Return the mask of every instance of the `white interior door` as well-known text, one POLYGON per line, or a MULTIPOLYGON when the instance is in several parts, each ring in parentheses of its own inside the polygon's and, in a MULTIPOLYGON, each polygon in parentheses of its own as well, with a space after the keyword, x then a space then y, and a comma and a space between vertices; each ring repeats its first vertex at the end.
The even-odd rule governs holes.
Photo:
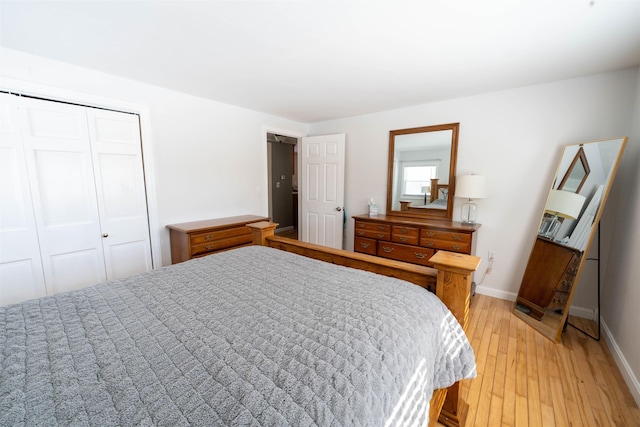
POLYGON ((79 288, 106 280, 103 249, 86 114, 84 107, 33 99, 22 99, 23 139, 33 198, 34 209, 45 280, 50 292, 55 293, 79 288))
POLYGON ((87 113, 95 176, 96 188, 107 279, 112 280, 151 270, 152 266, 151 259, 150 240, 139 125, 137 115, 91 108, 87 108, 87 113))
POLYGON ((345 134, 336 134, 302 138, 301 147, 301 213, 299 218, 302 241, 318 244, 334 248, 342 248, 342 243, 344 216, 344 178, 345 156, 345 134))
POLYGON ((36 227, 18 115, 17 97, 7 94, 0 94, 0 306, 38 297, 47 294, 44 280, 36 227))

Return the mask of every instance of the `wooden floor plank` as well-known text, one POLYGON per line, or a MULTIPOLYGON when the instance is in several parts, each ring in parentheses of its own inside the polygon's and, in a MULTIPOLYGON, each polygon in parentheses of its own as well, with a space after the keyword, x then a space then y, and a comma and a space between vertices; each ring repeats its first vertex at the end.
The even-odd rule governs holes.
POLYGON ((564 394, 562 386, 562 380, 560 376, 560 362, 557 357, 556 344, 547 339, 544 344, 544 348, 545 352, 543 357, 549 368, 549 379, 552 405, 553 405, 555 424, 559 427, 565 427, 570 425, 566 405, 564 401, 564 394))
MULTIPOLYGON (((512 314, 512 303, 478 294, 472 298, 468 335, 477 359, 478 377, 472 380, 464 381, 459 393, 469 406, 465 425, 469 427, 480 426, 545 426, 559 427, 572 426, 640 426, 640 412, 619 371, 603 339, 597 342, 570 326, 562 336, 560 343, 554 343, 544 338, 523 321, 512 314)), ((593 322, 571 318, 571 322, 593 335, 597 335, 597 325, 593 322)))
POLYGON ((505 301, 501 301, 496 309, 499 316, 499 323, 494 331, 492 339, 496 339, 496 361, 492 389, 492 397, 489 414, 489 420, 503 425, 506 423, 502 419, 504 403, 504 396, 506 376, 507 355, 509 335, 509 318, 508 311, 504 308, 505 301))
POLYGON ((512 316, 507 308, 505 317, 509 319, 508 338, 506 364, 506 370, 505 374, 503 408, 502 421, 503 425, 511 427, 515 426, 515 416, 516 396, 514 391, 516 387, 517 367, 517 326, 516 318, 512 316))
POLYGON ((516 421, 516 426, 528 426, 529 415, 528 398, 528 385, 527 387, 528 377, 527 373, 528 359, 526 341, 528 326, 524 323, 517 323, 518 332, 516 346, 516 387, 515 391, 516 397, 516 405, 515 409, 516 421))

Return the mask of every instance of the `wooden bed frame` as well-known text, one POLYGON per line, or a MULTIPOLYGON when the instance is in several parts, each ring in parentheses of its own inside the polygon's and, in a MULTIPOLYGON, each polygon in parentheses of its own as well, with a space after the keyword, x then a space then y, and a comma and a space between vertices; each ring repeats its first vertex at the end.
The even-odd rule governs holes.
POLYGON ((439 193, 441 189, 448 189, 450 185, 446 184, 440 184, 438 183, 439 179, 434 177, 431 181, 430 204, 439 198, 439 193))
MULTIPOLYGON (((264 221, 247 225, 252 231, 253 244, 267 246, 335 264, 368 271, 405 280, 427 289, 435 289, 437 297, 442 300, 457 319, 465 331, 467 330, 472 274, 478 267, 482 258, 444 251, 439 251, 430 259, 436 269, 395 261, 364 254, 335 249, 275 236, 274 231, 278 224, 264 221)), ((459 398, 459 382, 446 389, 435 390, 430 402, 429 426, 435 426, 438 421, 447 426, 462 426, 468 405, 459 398)))

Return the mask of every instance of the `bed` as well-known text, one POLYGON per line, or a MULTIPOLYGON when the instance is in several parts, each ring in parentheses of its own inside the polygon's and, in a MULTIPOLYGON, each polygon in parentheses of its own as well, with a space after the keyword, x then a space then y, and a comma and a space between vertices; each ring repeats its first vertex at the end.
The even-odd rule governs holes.
POLYGON ((436 209, 447 209, 448 198, 449 184, 439 184, 439 178, 435 178, 431 180, 431 190, 429 203, 425 207, 436 209))
POLYGON ((457 409, 457 381, 475 376, 474 355, 460 325, 466 324, 465 286, 470 271, 459 258, 457 266, 439 265, 437 288, 455 302, 450 312, 439 299, 412 284, 362 270, 366 263, 375 272, 404 278, 425 287, 434 280, 422 267, 355 257, 344 251, 333 251, 272 236, 275 226, 264 222, 254 229, 254 245, 200 258, 125 279, 0 308, 0 425, 423 425, 441 410, 446 395, 457 409), (334 264, 351 264, 349 269, 334 264), (436 328, 422 328, 427 322, 436 328))
POLYGON ((413 205, 413 201, 399 201, 401 211, 407 211, 411 209, 435 209, 446 210, 448 206, 449 184, 439 184, 439 178, 435 178, 431 180, 429 199, 428 202, 425 194, 424 204, 418 205, 413 205))

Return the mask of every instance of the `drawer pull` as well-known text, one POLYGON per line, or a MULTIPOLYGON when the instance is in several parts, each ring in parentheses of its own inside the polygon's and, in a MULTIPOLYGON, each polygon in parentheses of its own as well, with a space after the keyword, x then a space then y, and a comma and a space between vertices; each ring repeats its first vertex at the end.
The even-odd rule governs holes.
POLYGON ((365 227, 365 224, 363 223, 358 223, 358 227, 365 227))
POLYGON ((203 238, 206 240, 212 240, 214 237, 211 235, 207 235, 203 238))
POLYGON ((399 239, 400 241, 405 242, 408 240, 408 237, 404 236, 400 236, 399 239))
POLYGON ((379 225, 377 226, 378 230, 385 230, 385 226, 383 225, 379 225))
POLYGON ((402 228, 401 227, 400 232, 404 234, 408 233, 409 230, 406 228, 402 228))
POLYGON ((382 238, 386 235, 382 233, 378 233, 377 236, 378 238, 382 238))
POLYGON ((452 249, 457 250, 459 250, 463 247, 460 245, 452 245, 452 249))
POLYGON ((430 247, 435 245, 435 242, 431 241, 426 241, 424 244, 424 246, 430 247))
POLYGON ((422 253, 415 252, 415 254, 414 252, 416 258, 420 259, 424 259, 426 256, 426 254, 422 253))
POLYGON ((453 240, 457 240, 458 241, 462 240, 462 236, 460 235, 454 235, 456 234, 452 235, 453 240))
POLYGON ((383 245, 382 250, 386 253, 390 253, 392 252, 394 248, 390 247, 384 247, 383 245))
POLYGON ((365 249, 369 248, 370 244, 371 243, 360 243, 360 247, 364 249, 365 249))
POLYGON ((204 249, 205 248, 207 250, 211 250, 215 248, 215 246, 213 245, 205 245, 204 249))
POLYGON ((431 231, 426 231, 425 233, 427 237, 432 237, 436 235, 436 233, 431 231))
POLYGON ((365 234, 365 231, 358 231, 358 234, 362 236, 363 235, 365 234))

